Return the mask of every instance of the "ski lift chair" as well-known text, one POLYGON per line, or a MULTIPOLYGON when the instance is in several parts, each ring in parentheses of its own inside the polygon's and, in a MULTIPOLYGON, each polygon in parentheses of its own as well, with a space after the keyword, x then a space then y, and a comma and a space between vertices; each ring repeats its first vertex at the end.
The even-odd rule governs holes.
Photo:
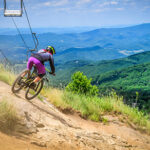
POLYGON ((4 16, 7 17, 21 17, 23 12, 23 0, 19 0, 20 2, 20 10, 13 10, 7 9, 7 4, 6 0, 4 0, 4 16))

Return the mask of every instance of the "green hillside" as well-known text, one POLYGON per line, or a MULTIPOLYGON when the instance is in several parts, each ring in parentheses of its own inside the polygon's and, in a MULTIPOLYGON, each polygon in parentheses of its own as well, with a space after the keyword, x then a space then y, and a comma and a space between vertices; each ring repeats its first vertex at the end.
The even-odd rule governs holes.
POLYGON ((93 83, 94 84, 98 85, 101 94, 108 94, 108 91, 110 91, 113 89, 119 94, 123 96, 126 103, 131 105, 131 104, 136 102, 137 99, 137 106, 142 109, 148 110, 150 113, 150 63, 142 63, 144 64, 135 65, 124 69, 120 69, 116 71, 112 71, 104 74, 98 75, 98 76, 94 78, 93 83))
POLYGON ((77 71, 81 71, 82 72, 89 77, 93 78, 92 83, 98 85, 98 86, 100 90, 100 94, 107 94, 113 89, 115 89, 117 93, 124 96, 124 100, 130 105, 138 100, 138 104, 139 108, 143 108, 149 110, 150 112, 150 100, 149 102, 150 96, 150 64, 150 52, 144 52, 142 53, 133 55, 125 58, 108 61, 101 61, 97 62, 85 61, 78 60, 67 62, 62 65, 63 64, 57 64, 56 68, 57 72, 56 71, 57 76, 52 80, 54 85, 67 85, 71 78, 71 75, 77 71), (136 94, 137 91, 139 95, 136 94))
POLYGON ((128 67, 131 66, 148 62, 150 62, 150 52, 144 52, 142 53, 136 54, 125 58, 112 60, 108 61, 96 61, 98 62, 91 61, 79 60, 69 61, 65 63, 61 64, 56 64, 56 71, 57 76, 54 79, 54 83, 67 83, 70 81, 71 77, 72 74, 77 71, 81 71, 82 72, 89 77, 95 78, 97 76, 103 73, 104 73, 115 70, 128 67))

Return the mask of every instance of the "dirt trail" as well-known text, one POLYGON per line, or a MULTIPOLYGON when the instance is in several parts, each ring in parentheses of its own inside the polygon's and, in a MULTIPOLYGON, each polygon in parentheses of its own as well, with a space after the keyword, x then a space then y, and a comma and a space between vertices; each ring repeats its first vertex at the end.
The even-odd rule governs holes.
POLYGON ((141 133, 127 126, 119 121, 117 117, 107 116, 111 122, 107 125, 103 125, 102 123, 97 123, 90 121, 85 120, 81 118, 75 114, 64 114, 62 113, 50 104, 48 105, 41 101, 37 99, 33 99, 32 101, 28 101, 24 99, 24 93, 23 91, 16 95, 12 94, 10 86, 0 81, 0 100, 6 99, 15 105, 16 108, 19 115, 23 120, 18 126, 16 130, 15 134, 10 136, 0 132, 0 150, 62 150, 150 150, 150 136, 141 133))

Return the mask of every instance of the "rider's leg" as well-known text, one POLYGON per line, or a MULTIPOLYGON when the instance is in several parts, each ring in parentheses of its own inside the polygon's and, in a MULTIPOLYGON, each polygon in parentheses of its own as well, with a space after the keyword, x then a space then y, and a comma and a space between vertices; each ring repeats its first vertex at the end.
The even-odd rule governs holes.
POLYGON ((40 81, 45 74, 41 74, 37 76, 32 83, 31 82, 30 88, 34 89, 36 87, 36 83, 40 81))
POLYGON ((36 83, 39 82, 46 73, 45 67, 39 60, 35 59, 34 62, 35 65, 37 69, 38 75, 31 84, 31 88, 33 88, 33 90, 36 86, 36 83))
POLYGON ((33 82, 35 82, 35 83, 40 81, 45 74, 44 72, 43 74, 39 74, 34 80, 33 82))
POLYGON ((27 64, 27 70, 20 76, 23 77, 28 73, 28 78, 30 76, 31 70, 34 63, 33 58, 34 57, 30 57, 27 64))
POLYGON ((30 75, 31 70, 30 72, 30 70, 26 70, 21 76, 23 78, 28 72, 28 78, 30 75))
POLYGON ((38 72, 38 76, 34 79, 33 83, 34 81, 35 83, 41 80, 42 78, 46 73, 45 66, 39 61, 40 62, 36 63, 37 70, 38 72))
POLYGON ((22 77, 26 75, 27 73, 28 72, 29 72, 30 75, 30 71, 32 68, 32 67, 34 63, 36 67, 38 72, 38 76, 35 78, 33 82, 35 82, 35 83, 41 80, 41 79, 45 74, 46 73, 45 66, 37 59, 33 57, 30 57, 28 61, 27 67, 28 71, 25 73, 22 75, 22 77))
POLYGON ((34 80, 33 82, 37 82, 41 80, 41 79, 38 75, 34 80))

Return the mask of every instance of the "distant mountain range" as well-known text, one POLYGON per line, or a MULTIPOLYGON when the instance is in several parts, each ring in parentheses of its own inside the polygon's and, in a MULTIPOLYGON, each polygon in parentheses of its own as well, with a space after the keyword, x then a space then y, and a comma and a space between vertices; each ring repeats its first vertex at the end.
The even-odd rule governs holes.
POLYGON ((129 56, 125 58, 117 59, 113 60, 97 61, 96 62, 92 61, 80 60, 69 61, 62 64, 63 63, 60 63, 56 64, 57 75, 56 78, 60 81, 65 81, 69 82, 70 79, 72 74, 77 71, 81 71, 86 75, 89 77, 96 78, 96 76, 101 75, 99 74, 104 74, 108 72, 120 69, 129 68, 127 67, 138 65, 138 64, 149 63, 150 61, 150 51, 146 52, 145 52, 129 56))
MULTIPOLYGON (((56 57, 56 63, 69 61, 78 59, 87 60, 107 60, 120 58, 128 56, 137 53, 150 50, 150 24, 142 24, 136 26, 121 28, 105 28, 93 30, 88 32, 78 33, 61 34, 51 33, 45 33, 37 35, 40 43, 39 48, 44 48, 48 45, 52 45, 55 47, 57 52, 56 57)), ((0 47, 5 53, 9 53, 8 57, 12 59, 23 60, 26 55, 26 49, 19 35, 0 35, 0 47)), ((33 48, 33 41, 31 35, 25 34, 23 36, 26 43, 29 47, 33 48)))
MULTIPOLYGON (((51 84, 58 86, 60 83, 62 86, 67 84, 70 80, 73 73, 77 71, 82 71, 86 75, 93 78, 92 82, 98 86, 102 94, 107 94, 107 90, 115 89, 117 93, 124 96, 128 104, 132 104, 135 100, 139 100, 138 104, 140 108, 144 108, 149 109, 150 87, 149 81, 150 74, 149 70, 150 66, 150 24, 144 24, 135 26, 122 28, 107 28, 97 29, 89 32, 64 34, 48 33, 39 34, 38 37, 40 43, 39 48, 44 48, 48 45, 53 45, 56 49, 55 61, 56 69, 56 77, 52 77, 51 84), (137 91, 139 94, 135 95, 137 91)), ((26 49, 19 35, 0 35, 0 49, 2 49, 6 56, 14 62, 23 62, 26 58, 26 49)), ((25 34, 23 36, 27 44, 31 47, 33 47, 33 43, 31 35, 25 34)), ((20 67, 24 66, 21 63, 20 67)))
POLYGON ((56 77, 52 79, 52 84, 57 85, 62 84, 66 85, 70 82, 72 74, 76 72, 76 71, 80 71, 82 72, 90 78, 91 77, 93 78, 92 83, 98 86, 100 91, 100 94, 104 95, 105 94, 107 95, 113 88, 117 93, 118 94, 124 96, 124 99, 126 103, 131 105, 133 103, 138 102, 137 106, 142 109, 144 109, 150 112, 150 58, 150 51, 146 52, 145 52, 138 54, 132 55, 125 58, 107 61, 100 61, 96 62, 86 61, 76 60, 67 62, 63 64, 57 64, 56 67, 57 72, 56 73, 56 77))
POLYGON ((56 62, 65 62, 75 60, 90 60, 94 61, 105 60, 109 60, 117 58, 124 57, 124 55, 120 53, 119 54, 116 50, 112 51, 111 49, 107 48, 106 49, 99 46, 94 46, 94 47, 78 48, 70 48, 68 49, 57 53, 56 58, 56 62))
POLYGON ((88 32, 81 33, 75 34, 66 34, 56 35, 47 33, 45 34, 40 34, 39 37, 39 41, 44 41, 40 43, 43 44, 42 47, 45 47, 44 43, 47 41, 48 44, 50 40, 52 44, 56 46, 58 52, 59 51, 63 51, 70 48, 83 48, 90 47, 99 46, 106 49, 106 48, 111 50, 109 51, 112 51, 117 50, 119 54, 121 50, 122 51, 129 51, 148 50, 150 49, 150 42, 149 44, 150 36, 150 24, 141 24, 143 25, 131 26, 133 27, 119 28, 106 28, 98 29, 88 32))
MULTIPOLYGON (((89 27, 83 26, 85 27, 70 27, 66 28, 68 27, 60 28, 55 27, 43 28, 32 28, 33 32, 38 33, 36 34, 51 33, 61 34, 68 33, 78 33, 90 31, 98 28, 96 27, 89 27)), ((14 35, 18 34, 18 32, 16 28, 0 28, 0 35, 14 35)), ((30 32, 29 28, 21 28, 19 29, 22 34, 29 34, 30 32)))

